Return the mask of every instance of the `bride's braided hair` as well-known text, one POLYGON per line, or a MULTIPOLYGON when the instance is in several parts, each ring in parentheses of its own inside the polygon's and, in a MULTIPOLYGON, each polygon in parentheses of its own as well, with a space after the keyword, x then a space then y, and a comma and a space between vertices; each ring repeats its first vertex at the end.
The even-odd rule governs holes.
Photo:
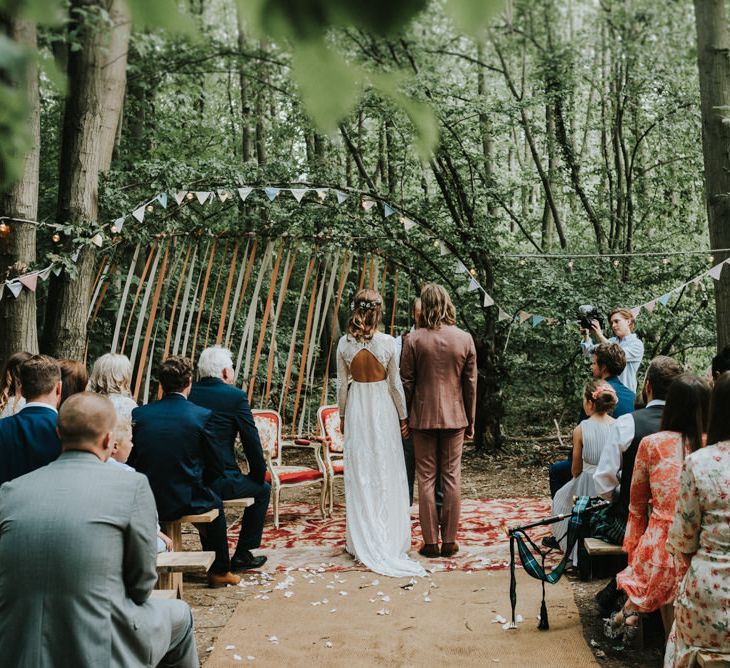
POLYGON ((348 325, 347 334, 358 341, 371 339, 377 330, 381 320, 382 314, 382 298, 375 290, 369 289, 361 289, 355 295, 350 305, 352 312, 348 325))

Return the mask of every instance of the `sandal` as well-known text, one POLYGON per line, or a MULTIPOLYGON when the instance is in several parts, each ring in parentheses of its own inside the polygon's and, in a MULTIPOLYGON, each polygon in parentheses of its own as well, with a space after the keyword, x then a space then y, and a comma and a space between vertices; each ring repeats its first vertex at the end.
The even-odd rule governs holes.
POLYGON ((638 612, 634 611, 627 612, 622 609, 613 613, 610 617, 604 620, 604 635, 610 640, 622 639, 624 645, 633 645, 640 631, 640 616, 638 612))

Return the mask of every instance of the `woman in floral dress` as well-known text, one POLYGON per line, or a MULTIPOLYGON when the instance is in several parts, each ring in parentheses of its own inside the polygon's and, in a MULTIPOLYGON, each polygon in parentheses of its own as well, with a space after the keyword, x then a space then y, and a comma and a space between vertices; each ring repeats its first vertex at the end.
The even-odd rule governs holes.
POLYGON ((628 566, 617 575, 617 587, 625 592, 628 599, 616 621, 634 627, 638 622, 637 613, 648 613, 659 609, 668 635, 672 622, 672 607, 678 584, 686 568, 682 563, 676 568, 674 558, 665 549, 666 537, 673 518, 683 461, 686 454, 702 447, 707 420, 710 391, 707 381, 691 375, 682 375, 675 380, 669 388, 660 431, 644 438, 639 445, 632 478, 629 514, 623 546, 628 555, 628 566))
POLYGON ((695 665, 697 651, 701 650, 730 653, 730 410, 730 372, 725 372, 717 381, 712 394, 708 435, 709 446, 687 457, 684 464, 674 518, 668 534, 667 548, 680 563, 690 564, 684 580, 680 583, 675 605, 675 626, 670 635, 664 662, 665 667, 682 667, 695 665))

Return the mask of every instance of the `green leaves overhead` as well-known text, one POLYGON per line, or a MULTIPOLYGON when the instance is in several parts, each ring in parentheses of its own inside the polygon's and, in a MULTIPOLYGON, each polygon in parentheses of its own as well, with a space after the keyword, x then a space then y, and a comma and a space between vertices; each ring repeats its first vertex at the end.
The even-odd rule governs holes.
POLYGON ((480 37, 485 31, 489 23, 504 7, 504 0, 447 0, 445 4, 446 13, 451 17, 458 29, 473 37, 480 37))

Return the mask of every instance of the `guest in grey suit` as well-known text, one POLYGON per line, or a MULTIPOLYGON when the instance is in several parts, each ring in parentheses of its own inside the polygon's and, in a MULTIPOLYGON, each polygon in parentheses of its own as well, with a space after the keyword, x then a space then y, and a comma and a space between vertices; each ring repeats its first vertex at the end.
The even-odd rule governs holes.
POLYGON ((95 668, 101 666, 198 666, 191 611, 184 601, 149 600, 156 581, 156 540, 155 501, 145 476, 105 465, 113 447, 112 436, 116 415, 110 400, 92 393, 75 394, 61 407, 58 422, 63 451, 57 460, 0 487, 0 655, 4 666, 67 666, 95 668))

